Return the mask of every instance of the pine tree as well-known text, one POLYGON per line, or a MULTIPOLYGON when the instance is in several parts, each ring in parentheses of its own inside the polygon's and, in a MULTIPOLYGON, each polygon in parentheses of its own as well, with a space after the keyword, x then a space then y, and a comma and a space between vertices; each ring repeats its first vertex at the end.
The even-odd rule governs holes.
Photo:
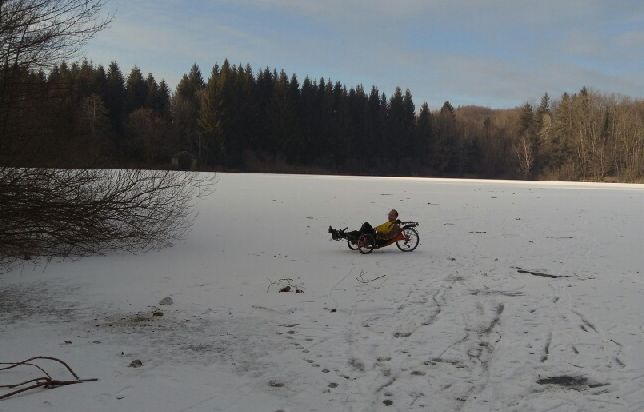
POLYGON ((414 173, 414 171, 418 166, 418 153, 417 151, 418 143, 416 131, 416 125, 415 104, 414 106, 412 95, 410 90, 406 89, 403 99, 403 106, 401 130, 402 134, 401 136, 402 162, 403 160, 402 168, 399 168, 399 172, 406 174, 414 173))
POLYGON ((420 160, 420 163, 423 168, 432 166, 432 149, 434 144, 433 139, 433 129, 432 115, 427 102, 422 105, 417 121, 417 125, 416 129, 417 137, 416 139, 417 143, 416 149, 420 160))
POLYGON ((316 118, 315 113, 317 113, 318 109, 315 105, 316 99, 316 93, 309 77, 305 77, 302 83, 300 95, 300 103, 297 107, 298 118, 300 119, 300 127, 301 133, 300 138, 301 144, 304 150, 303 157, 312 162, 315 152, 314 146, 315 142, 316 118))
POLYGON ((85 59, 81 64, 76 83, 76 89, 79 94, 80 98, 85 98, 91 94, 96 92, 94 82, 95 78, 94 73, 94 69, 90 63, 85 59))
POLYGON ((148 88, 140 70, 138 67, 134 67, 131 71, 127 79, 126 86, 126 112, 130 113, 144 106, 148 95, 148 88))
POLYGON ((551 137, 548 150, 549 156, 548 164, 550 172, 564 179, 575 179, 572 165, 570 161, 572 150, 573 119, 572 100, 568 93, 564 93, 561 99, 555 108, 553 114, 553 121, 551 137))
POLYGON ((144 103, 143 107, 149 108, 156 112, 159 112, 161 104, 159 98, 159 86, 156 81, 152 73, 148 73, 148 74, 145 80, 146 88, 146 94, 144 103))
POLYGON ((92 92, 97 94, 101 98, 104 103, 106 98, 107 82, 107 76, 104 68, 101 64, 93 71, 92 88, 92 92))
MULTIPOLYGON (((199 161, 205 164, 207 160, 207 149, 199 131, 198 124, 202 95, 205 88, 199 67, 194 63, 189 73, 184 75, 176 87, 176 91, 172 101, 172 111, 174 124, 176 131, 178 148, 191 152, 196 155, 199 161)), ((218 71, 218 67, 214 66, 213 71, 216 77, 218 71)))
POLYGON ((457 132, 457 125, 455 111, 450 102, 446 101, 441 108, 435 123, 436 131, 433 149, 433 169, 440 173, 456 173, 456 159, 458 151, 457 132))
POLYGON ((170 99, 170 91, 168 86, 164 79, 159 84, 154 107, 157 111, 165 117, 169 117, 169 112, 171 104, 170 99))
POLYGON ((256 103, 256 135, 254 136, 254 148, 258 157, 262 158, 274 155, 275 151, 275 147, 271 142, 272 133, 270 129, 270 124, 268 120, 269 109, 274 90, 274 84, 275 78, 268 67, 257 74, 256 86, 254 89, 254 99, 256 103))
POLYGON ((80 107, 79 120, 79 126, 76 132, 84 142, 83 158, 93 166, 105 163, 112 151, 108 140, 110 131, 110 121, 107 110, 101 97, 97 93, 93 93, 83 99, 80 107))
POLYGON ((271 141, 275 146, 278 154, 286 155, 286 160, 291 163, 297 161, 296 109, 293 99, 293 92, 290 88, 290 84, 289 79, 283 69, 276 78, 274 86, 272 99, 268 111, 268 121, 270 125, 271 141))
MULTIPOLYGON (((112 128, 116 135, 117 136, 121 136, 124 130, 125 98, 126 94, 124 80, 123 76, 117 63, 112 61, 108 68, 105 95, 103 100, 109 116, 112 128)), ((118 148, 121 140, 117 137, 115 143, 118 148)))
POLYGON ((189 82, 194 89, 193 92, 204 89, 205 87, 205 83, 202 76, 199 66, 195 63, 192 67, 188 75, 189 82))
POLYGON ((398 163, 403 152, 407 137, 405 131, 405 113, 402 90, 398 86, 389 100, 387 122, 387 134, 386 138, 390 142, 387 156, 386 163, 381 166, 391 173, 398 169, 398 163))

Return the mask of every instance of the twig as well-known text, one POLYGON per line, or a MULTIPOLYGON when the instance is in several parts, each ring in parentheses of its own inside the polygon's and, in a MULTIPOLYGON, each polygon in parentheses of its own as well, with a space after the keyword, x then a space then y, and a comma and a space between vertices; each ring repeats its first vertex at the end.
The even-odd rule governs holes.
MULTIPOLYGON (((96 378, 68 381, 51 380, 51 379, 42 377, 40 382, 32 385, 25 388, 22 388, 4 395, 0 396, 0 400, 6 399, 12 396, 29 390, 38 388, 43 387, 46 389, 52 389, 56 388, 60 386, 64 386, 86 382, 90 382, 99 381, 96 378)), ((35 381, 39 379, 33 380, 35 381)))
POLYGON ((23 361, 15 363, 0 363, 0 364, 11 365, 0 369, 1 370, 8 370, 21 365, 26 365, 35 366, 42 371, 51 379, 51 378, 43 369, 38 366, 28 363, 37 359, 42 359, 51 360, 59 363, 63 365, 77 381, 80 379, 71 368, 68 364, 61 360, 53 357, 37 356, 38 357, 33 357, 23 361))
POLYGON ((42 372, 48 377, 51 378, 45 370, 38 365, 30 363, 27 363, 27 361, 23 361, 25 362, 20 362, 19 364, 11 363, 0 363, 0 365, 12 365, 12 366, 4 368, 0 368, 0 372, 2 370, 7 370, 19 365, 20 364, 26 366, 32 366, 38 369, 42 372))
POLYGON ((36 356, 20 362, 7 363, 3 362, 0 365, 10 365, 0 368, 0 371, 9 370, 19 366, 34 366, 47 376, 35 378, 15 384, 0 385, 0 388, 13 389, 20 388, 0 396, 0 401, 17 394, 41 387, 46 389, 50 389, 85 382, 99 381, 95 378, 89 379, 80 379, 68 364, 57 358, 45 356, 36 356), (61 380, 53 379, 43 368, 36 364, 31 362, 35 360, 50 360, 59 363, 64 366, 67 370, 76 380, 61 380), (31 385, 24 387, 30 383, 31 385))
POLYGON ((356 278, 357 281, 364 284, 370 283, 382 278, 386 277, 386 275, 384 275, 378 276, 372 279, 364 279, 363 277, 366 273, 363 271, 361 271, 359 275, 356 278))

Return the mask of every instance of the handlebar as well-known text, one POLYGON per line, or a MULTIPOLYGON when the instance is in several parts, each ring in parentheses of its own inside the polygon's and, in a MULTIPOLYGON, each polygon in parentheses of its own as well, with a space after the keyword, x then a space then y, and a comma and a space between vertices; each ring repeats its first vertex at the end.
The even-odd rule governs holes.
POLYGON ((399 222, 399 224, 403 225, 407 225, 418 226, 419 224, 419 222, 409 221, 405 221, 403 222, 399 222))

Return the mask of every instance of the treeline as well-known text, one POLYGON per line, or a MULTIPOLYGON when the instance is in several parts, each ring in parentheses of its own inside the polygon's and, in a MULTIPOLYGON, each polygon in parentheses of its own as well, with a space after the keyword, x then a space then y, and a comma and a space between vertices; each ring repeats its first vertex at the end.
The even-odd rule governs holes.
POLYGON ((134 67, 126 77, 114 61, 107 69, 86 62, 58 65, 48 73, 14 70, 0 79, 3 89, 0 101, 0 160, 3 165, 22 166, 168 168, 177 156, 194 158, 197 169, 211 170, 341 173, 381 175, 451 176, 506 178, 637 181, 644 176, 644 102, 582 90, 552 102, 546 93, 538 104, 502 110, 470 106, 455 108, 447 101, 435 112, 425 102, 417 109, 410 91, 397 88, 389 98, 375 87, 367 91, 361 86, 351 88, 328 79, 304 79, 268 68, 257 72, 247 65, 214 65, 206 80, 196 64, 180 81, 173 93, 164 82, 134 67))
POLYGON ((0 113, 3 119, 0 130, 5 138, 1 139, 2 149, 0 154, 3 165, 20 166, 91 167, 117 167, 129 164, 137 164, 144 167, 165 164, 176 145, 172 140, 171 92, 164 81, 157 83, 151 73, 144 78, 140 70, 135 67, 125 79, 117 63, 111 63, 106 71, 85 61, 81 64, 63 64, 55 66, 49 73, 15 70, 6 74, 12 77, 3 99, 8 104, 0 105, 0 113))

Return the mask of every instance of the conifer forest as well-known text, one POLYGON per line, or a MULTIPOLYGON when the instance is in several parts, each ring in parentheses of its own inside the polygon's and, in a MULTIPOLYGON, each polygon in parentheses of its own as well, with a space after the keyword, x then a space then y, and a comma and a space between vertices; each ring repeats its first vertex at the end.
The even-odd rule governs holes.
POLYGON ((389 96, 375 87, 351 86, 327 78, 313 79, 268 68, 260 70, 226 61, 205 73, 195 63, 174 88, 135 67, 125 74, 116 61, 105 67, 87 61, 57 64, 48 69, 5 65, 0 73, 0 163, 5 166, 79 168, 172 168, 225 171, 465 177, 490 178, 611 181, 637 182, 644 176, 644 102, 585 88, 553 98, 546 93, 542 97, 526 96, 527 104, 507 110, 475 106, 454 107, 449 101, 415 104, 411 91, 397 88, 389 96))

